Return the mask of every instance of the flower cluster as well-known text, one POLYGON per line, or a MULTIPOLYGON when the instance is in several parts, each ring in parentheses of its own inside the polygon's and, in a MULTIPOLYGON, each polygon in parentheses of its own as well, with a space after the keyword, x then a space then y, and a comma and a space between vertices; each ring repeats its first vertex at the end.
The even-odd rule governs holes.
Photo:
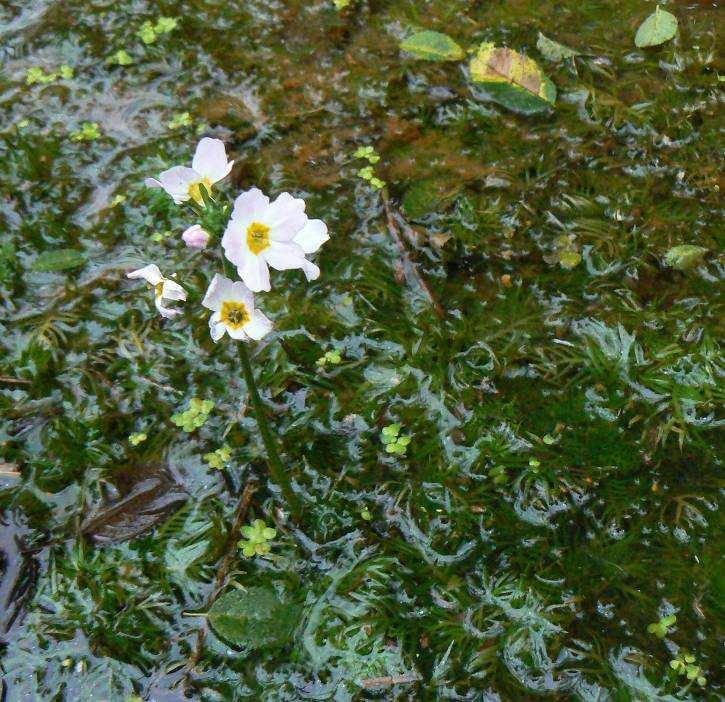
MULTIPOLYGON (((236 197, 227 222, 214 234, 219 235, 224 258, 236 271, 241 280, 234 281, 222 274, 214 274, 201 304, 212 312, 209 321, 211 337, 216 342, 226 334, 236 340, 259 340, 272 330, 272 322, 255 307, 254 293, 271 289, 270 269, 279 270, 301 269, 309 281, 319 277, 321 269, 306 257, 316 252, 329 238, 327 227, 321 220, 309 219, 305 212, 305 201, 284 192, 272 201, 257 188, 253 187, 236 197)), ((159 177, 146 179, 147 186, 164 189, 177 205, 187 203, 200 218, 214 202, 212 195, 213 187, 230 173, 235 162, 227 159, 223 141, 206 137, 199 142, 190 167, 176 166, 162 172, 159 177)), ((178 283, 163 276, 154 263, 127 274, 129 278, 143 278, 154 288, 156 306, 163 317, 172 317, 179 313, 178 309, 168 306, 169 302, 186 300, 186 292, 178 283)), ((208 247, 213 235, 202 224, 196 223, 188 227, 181 237, 188 248, 202 250, 208 247)), ((227 209, 217 208, 216 213, 226 215, 227 209)))

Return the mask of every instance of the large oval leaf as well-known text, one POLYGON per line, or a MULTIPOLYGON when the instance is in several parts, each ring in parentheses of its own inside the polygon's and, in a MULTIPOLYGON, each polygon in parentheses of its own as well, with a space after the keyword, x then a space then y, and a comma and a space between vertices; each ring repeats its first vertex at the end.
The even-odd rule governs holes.
POLYGON ((443 61, 460 60, 465 57, 465 52, 452 38, 445 34, 434 31, 425 30, 412 35, 399 44, 401 49, 412 54, 418 58, 435 61, 443 61))
POLYGON ((73 249, 56 249, 58 250, 48 251, 40 254, 35 261, 33 267, 35 270, 45 272, 53 272, 75 268, 84 265, 86 261, 86 257, 83 252, 73 249))
POLYGON ((299 619, 299 608, 295 605, 282 603, 271 589, 260 587, 252 587, 245 590, 232 590, 216 600, 208 612, 208 620, 217 635, 232 645, 243 648, 252 649, 282 645, 290 639, 299 619))
POLYGON ((535 61, 509 48, 497 47, 493 43, 484 42, 479 48, 470 65, 471 76, 475 82, 481 84, 495 101, 512 110, 527 113, 539 112, 551 107, 556 99, 556 88, 535 61))
POLYGON ((655 10, 640 26, 635 36, 635 45, 640 48, 659 45, 673 38, 677 32, 678 22, 675 16, 657 6, 655 10))

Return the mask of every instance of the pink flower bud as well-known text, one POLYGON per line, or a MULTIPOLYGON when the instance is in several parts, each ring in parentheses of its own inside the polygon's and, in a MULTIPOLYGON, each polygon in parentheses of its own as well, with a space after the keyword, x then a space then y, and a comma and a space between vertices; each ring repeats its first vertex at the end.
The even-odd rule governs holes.
POLYGON ((207 231, 203 229, 200 225, 196 224, 191 226, 183 232, 182 237, 183 241, 186 243, 187 247, 201 249, 205 248, 210 237, 207 231))

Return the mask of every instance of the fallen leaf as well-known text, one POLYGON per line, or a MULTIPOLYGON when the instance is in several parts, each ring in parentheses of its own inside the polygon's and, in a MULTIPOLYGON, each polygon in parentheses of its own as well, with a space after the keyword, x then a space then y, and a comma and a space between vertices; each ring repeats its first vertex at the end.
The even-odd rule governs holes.
POLYGON ((709 249, 695 245, 684 244, 676 246, 668 250, 665 256, 665 261, 668 266, 680 270, 688 270, 700 264, 709 249))
POLYGON ((673 38, 677 32, 678 24, 677 18, 672 14, 664 10, 657 6, 654 12, 648 17, 644 21, 639 27, 635 36, 635 45, 639 48, 654 46, 659 45, 673 38))
POLYGON ((460 60, 465 57, 465 52, 452 38, 445 34, 435 31, 425 30, 412 35, 400 43, 400 48, 418 58, 433 61, 443 61, 460 60))
POLYGON ((80 530, 98 544, 114 543, 132 539, 148 531, 175 511, 188 499, 188 493, 162 474, 157 474, 140 481, 123 497, 97 510, 83 521, 80 530))
POLYGON ((535 61, 509 48, 497 47, 491 43, 485 42, 480 47, 470 63, 471 76, 475 82, 481 84, 495 101, 512 110, 525 113, 537 112, 550 108, 556 100, 556 88, 535 61))
POLYGON ((548 38, 539 31, 537 42, 537 48, 542 55, 547 59, 551 61, 558 62, 568 58, 572 58, 580 54, 579 52, 555 41, 548 38))

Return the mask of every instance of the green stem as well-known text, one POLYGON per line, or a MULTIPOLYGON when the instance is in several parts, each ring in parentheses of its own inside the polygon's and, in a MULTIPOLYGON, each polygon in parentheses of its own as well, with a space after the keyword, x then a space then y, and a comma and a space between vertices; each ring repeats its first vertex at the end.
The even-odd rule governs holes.
MULTIPOLYGON (((298 516, 300 508, 299 499, 293 491, 289 477, 281 460, 273 436, 266 418, 265 409, 257 388, 250 359, 244 341, 237 341, 236 344, 246 384, 250 395, 255 416, 263 441, 267 455, 267 461, 271 475, 274 481, 281 489, 288 506, 293 515, 298 516)), ((233 280, 235 275, 220 246, 219 252, 224 273, 228 277, 233 280)), ((216 232, 219 237, 221 232, 216 232)))
POLYGON ((257 422, 267 454, 268 464, 272 478, 280 487, 290 509, 293 514, 298 514, 299 508, 299 501, 292 489, 291 482, 279 455, 265 415, 265 410, 255 382, 249 355, 243 342, 238 342, 237 346, 244 376, 250 395, 257 422))

